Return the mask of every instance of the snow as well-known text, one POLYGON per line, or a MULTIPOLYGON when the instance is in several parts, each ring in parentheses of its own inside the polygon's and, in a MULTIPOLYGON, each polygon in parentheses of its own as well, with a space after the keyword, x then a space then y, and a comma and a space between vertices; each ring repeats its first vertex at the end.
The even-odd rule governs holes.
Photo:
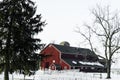
MULTIPOLYGON (((104 67, 104 65, 100 64, 102 63, 96 62, 91 62, 79 61, 80 64, 85 65, 94 65, 104 67)), ((72 61, 73 64, 77 64, 77 62, 76 61, 72 61)))
MULTIPOLYGON (((41 70, 37 71, 35 75, 30 76, 26 76, 25 79, 28 80, 107 80, 106 77, 106 73, 89 73, 79 72, 79 70, 68 70, 56 71, 48 70, 42 71, 44 70, 41 70)), ((12 79, 17 80, 23 80, 24 79, 24 75, 22 75, 14 73, 15 74, 10 75, 10 80, 14 80, 12 79)), ((116 80, 120 79, 120 73, 112 73, 112 79, 109 80, 116 80)), ((4 79, 3 72, 0 76, 0 80, 4 80, 3 77, 4 79)))
POLYGON ((98 62, 87 62, 79 61, 80 64, 87 65, 95 65, 105 67, 103 65, 98 62))
POLYGON ((113 62, 111 67, 114 68, 119 68, 120 70, 120 59, 116 60, 114 63, 113 62))
POLYGON ((72 63, 77 64, 77 62, 76 61, 72 61, 72 63))

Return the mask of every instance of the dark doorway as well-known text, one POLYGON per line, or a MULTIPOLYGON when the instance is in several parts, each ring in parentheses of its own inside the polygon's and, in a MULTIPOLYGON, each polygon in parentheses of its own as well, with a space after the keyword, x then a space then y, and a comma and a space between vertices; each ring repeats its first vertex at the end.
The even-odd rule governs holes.
POLYGON ((46 62, 45 64, 45 68, 49 68, 49 62, 46 62))

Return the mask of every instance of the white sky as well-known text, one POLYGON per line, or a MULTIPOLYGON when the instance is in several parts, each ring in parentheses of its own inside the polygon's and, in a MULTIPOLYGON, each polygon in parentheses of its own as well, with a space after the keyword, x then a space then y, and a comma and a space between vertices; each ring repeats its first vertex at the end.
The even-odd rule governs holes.
POLYGON ((110 5, 110 7, 114 10, 120 10, 120 0, 32 0, 36 2, 37 8, 37 14, 42 14, 42 17, 44 21, 45 19, 47 24, 48 23, 44 28, 43 32, 42 32, 37 36, 43 41, 41 42, 46 43, 48 44, 54 41, 58 44, 63 41, 68 41, 71 45, 72 46, 79 46, 80 43, 82 39, 81 35, 77 33, 73 30, 77 27, 75 26, 83 26, 84 22, 89 23, 91 22, 91 16, 90 9, 94 8, 97 5, 95 4, 106 5, 110 5))

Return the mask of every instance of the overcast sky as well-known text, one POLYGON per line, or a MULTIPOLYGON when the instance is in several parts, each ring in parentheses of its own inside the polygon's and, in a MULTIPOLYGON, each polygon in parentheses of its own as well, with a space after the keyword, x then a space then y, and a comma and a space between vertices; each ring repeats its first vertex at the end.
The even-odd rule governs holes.
POLYGON ((95 8, 96 4, 103 5, 103 6, 110 5, 111 9, 116 10, 120 10, 120 1, 118 0, 32 0, 36 2, 37 8, 37 14, 42 14, 42 19, 47 21, 45 22, 48 23, 44 28, 43 32, 38 35, 39 38, 41 39, 43 43, 47 43, 48 44, 54 41, 58 44, 63 41, 68 41, 71 45, 72 46, 79 46, 79 44, 82 40, 82 37, 77 33, 73 30, 77 27, 76 26, 82 27, 84 23, 89 23, 93 20, 91 20, 91 15, 90 10, 93 8, 95 8))

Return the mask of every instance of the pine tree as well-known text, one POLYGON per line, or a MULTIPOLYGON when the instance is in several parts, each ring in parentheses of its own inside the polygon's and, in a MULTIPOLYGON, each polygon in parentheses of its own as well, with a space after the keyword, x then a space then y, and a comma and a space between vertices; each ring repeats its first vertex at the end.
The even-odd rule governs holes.
POLYGON ((41 15, 35 15, 36 9, 34 2, 33 2, 30 0, 4 0, 0 2, 0 56, 2 60, 1 61, 3 62, 0 62, 0 70, 4 70, 4 75, 5 80, 9 80, 9 72, 11 72, 11 73, 17 70, 24 71, 22 72, 29 71, 31 66, 35 66, 29 63, 35 53, 36 50, 41 49, 39 48, 43 45, 41 44, 40 43, 40 39, 34 38, 34 35, 37 34, 43 30, 43 26, 45 26, 45 21, 42 21, 41 19, 41 15))

